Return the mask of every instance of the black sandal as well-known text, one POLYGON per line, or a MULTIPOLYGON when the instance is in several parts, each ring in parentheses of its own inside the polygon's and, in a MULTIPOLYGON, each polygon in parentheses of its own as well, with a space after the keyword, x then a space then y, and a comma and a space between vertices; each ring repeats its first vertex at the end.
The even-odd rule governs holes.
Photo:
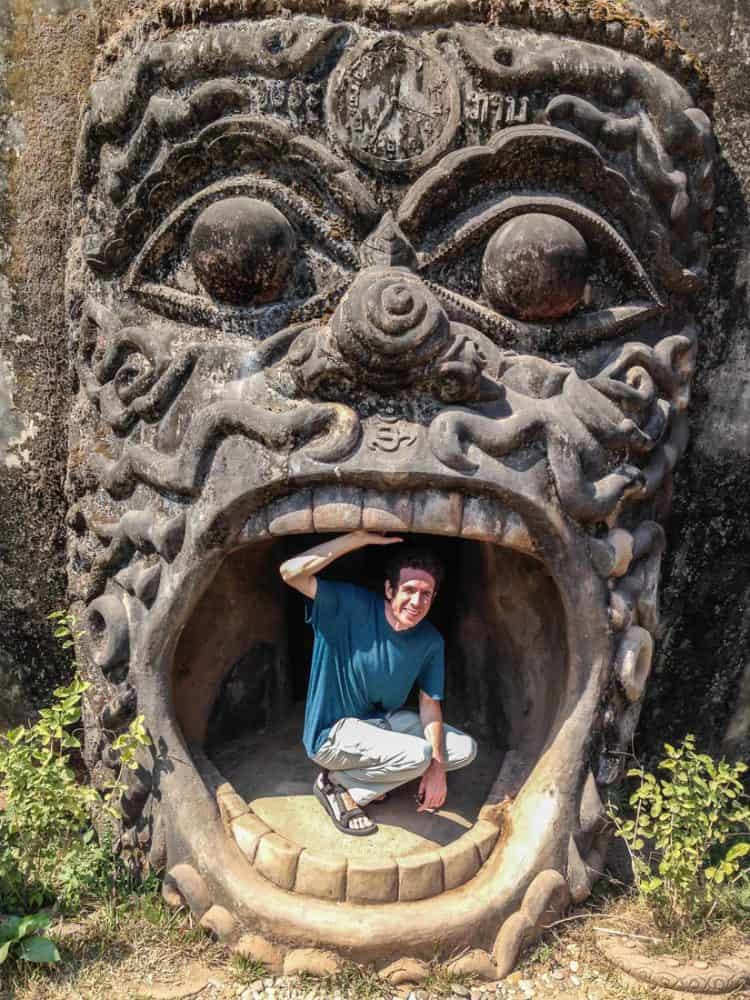
POLYGON ((328 814, 336 827, 343 833, 356 836, 366 836, 377 832, 378 828, 359 806, 352 809, 346 809, 343 797, 344 789, 329 780, 326 776, 321 773, 314 783, 313 792, 316 797, 328 814), (348 826, 348 820, 361 817, 365 817, 371 825, 361 829, 353 829, 348 826), (339 811, 338 818, 328 796, 333 796, 339 811), (319 782, 322 778, 323 788, 319 782))

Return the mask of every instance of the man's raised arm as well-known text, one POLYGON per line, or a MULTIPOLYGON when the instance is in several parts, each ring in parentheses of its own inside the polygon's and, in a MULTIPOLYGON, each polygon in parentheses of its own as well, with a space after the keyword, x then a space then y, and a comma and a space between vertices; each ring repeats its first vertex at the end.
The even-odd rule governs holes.
POLYGON ((371 544, 378 545, 385 545, 404 541, 399 537, 387 537, 383 535, 362 530, 357 530, 347 534, 335 537, 309 549, 283 562, 280 567, 280 575, 285 582, 311 599, 315 598, 317 591, 316 574, 322 570, 342 555, 371 544))

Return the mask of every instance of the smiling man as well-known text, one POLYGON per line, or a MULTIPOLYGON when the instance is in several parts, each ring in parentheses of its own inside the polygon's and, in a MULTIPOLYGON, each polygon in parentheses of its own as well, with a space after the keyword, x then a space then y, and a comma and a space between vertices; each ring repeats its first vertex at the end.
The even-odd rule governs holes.
POLYGON ((403 539, 357 530, 322 543, 284 562, 280 568, 282 579, 307 597, 308 617, 315 634, 303 739, 308 756, 321 767, 313 791, 340 831, 357 836, 373 834, 378 828, 361 808, 403 784, 421 776, 418 798, 418 811, 441 808, 447 794, 446 771, 468 766, 477 754, 473 738, 443 723, 441 704, 444 688, 444 644, 441 635, 426 618, 442 579, 442 566, 428 550, 402 547, 387 561, 384 597, 352 584, 317 579, 316 574, 342 555, 368 545, 394 545, 403 539), (402 708, 415 681, 419 688, 419 714, 402 708))

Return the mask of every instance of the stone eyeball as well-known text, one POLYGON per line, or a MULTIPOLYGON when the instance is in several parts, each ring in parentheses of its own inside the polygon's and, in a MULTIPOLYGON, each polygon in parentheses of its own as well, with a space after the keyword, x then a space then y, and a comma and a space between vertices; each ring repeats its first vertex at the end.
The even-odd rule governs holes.
POLYGON ((504 223, 489 240, 482 260, 482 285, 484 293, 493 307, 502 313, 525 320, 547 320, 561 318, 571 312, 581 301, 589 274, 590 265, 588 245, 579 231, 566 220, 544 213, 527 213, 504 223))
POLYGON ((293 229, 283 214, 268 202, 238 195, 215 202, 201 212, 194 222, 189 241, 190 259, 197 279, 213 298, 235 305, 262 304, 276 300, 283 291, 295 252, 296 242, 293 229))

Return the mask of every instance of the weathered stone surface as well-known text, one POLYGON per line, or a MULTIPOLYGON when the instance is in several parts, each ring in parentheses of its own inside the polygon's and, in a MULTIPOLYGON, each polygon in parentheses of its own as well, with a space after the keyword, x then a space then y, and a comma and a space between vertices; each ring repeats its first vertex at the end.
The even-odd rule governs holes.
POLYGON ((255 866, 260 873, 277 885, 284 889, 291 890, 295 884, 297 864, 300 853, 300 848, 292 844, 283 837, 275 833, 269 833, 260 840, 254 862, 255 866))
POLYGON ((284 956, 284 950, 266 938, 254 933, 248 933, 242 935, 232 946, 232 951, 245 958, 263 963, 271 973, 281 972, 283 968, 284 956))
POLYGON ((340 967, 340 961, 334 953, 318 949, 305 948, 303 949, 293 949, 287 953, 284 960, 283 971, 285 976, 308 974, 322 977, 336 974, 340 967))
POLYGON ((289 498, 281 499, 270 506, 268 513, 268 525, 271 535, 282 535, 309 531, 313 531, 312 493, 308 494, 297 494, 289 498))
MULTIPOLYGON (((508 852, 534 816, 546 816, 526 879, 533 886, 544 857, 563 867, 571 834, 595 838, 589 809, 571 807, 592 758, 594 786, 616 782, 646 694, 644 741, 649 749, 690 729, 740 755, 750 732, 746 628, 737 609, 749 583, 744 563, 747 430, 744 341, 747 257, 747 13, 723 4, 643 0, 711 61, 722 153, 715 190, 708 99, 693 60, 658 33, 537 5, 500 11, 460 0, 395 6, 385 15, 343 0, 331 18, 297 0, 278 19, 273 5, 256 21, 240 3, 141 5, 143 24, 106 0, 94 20, 78 10, 46 21, 15 7, 16 104, 8 133, 21 154, 12 160, 13 222, 0 297, 0 484, 4 514, 0 725, 17 720, 57 679, 58 668, 38 629, 43 613, 62 601, 63 446, 67 438, 68 565, 71 600, 86 632, 78 653, 89 681, 86 759, 95 775, 117 763, 111 739, 135 712, 144 713, 159 753, 179 766, 130 788, 121 843, 174 867, 199 841, 208 900, 242 896, 242 910, 273 926, 278 896, 222 862, 216 804, 184 751, 226 738, 233 726, 273 724, 304 688, 304 641, 286 621, 291 608, 266 580, 292 545, 284 535, 350 529, 360 515, 369 530, 431 533, 460 569, 461 593, 449 592, 450 694, 483 739, 529 760, 508 815, 508 852), (561 699, 588 684, 602 702, 582 724, 551 732, 561 699), (664 518, 675 493, 667 559, 666 630, 658 622, 664 518), (687 410, 698 344, 692 443, 686 454, 687 410), (707 269, 714 206, 719 230, 715 269, 707 269), (648 638, 663 633, 646 689, 648 638), (73 216, 65 218, 70 167, 74 167, 73 216), (100 55, 90 95, 85 95, 96 44, 100 55), (481 509, 484 496, 498 504, 502 517, 481 509), (85 109, 74 162, 77 108, 85 109), (549 746, 542 775, 535 768, 542 745, 549 746), (76 383, 67 385, 69 343, 76 383), (67 302, 61 276, 67 242, 67 302)), ((365 957, 403 945, 403 927, 380 914, 368 939, 353 920, 327 925, 313 896, 294 933, 365 957)), ((465 941, 461 918, 424 900, 416 940, 465 941)), ((516 944, 544 922, 530 900, 506 925, 516 944)), ((256 857, 259 828, 238 826, 247 857, 256 857)), ((374 570, 362 560, 351 573, 360 582, 374 570)), ((490 834, 476 842, 477 865, 490 846, 490 834)))
POLYGON ((249 807, 242 797, 238 795, 232 786, 228 783, 224 783, 217 790, 216 795, 220 810, 225 823, 229 826, 237 818, 249 812, 249 807))
POLYGON ((412 499, 410 494, 395 499, 373 491, 364 491, 363 501, 362 526, 366 531, 384 532, 405 532, 410 530, 412 522, 412 499))
POLYGON ((421 531, 439 534, 455 535, 460 533, 463 502, 463 495, 456 493, 443 494, 436 491, 426 491, 422 493, 415 493, 413 500, 413 526, 421 531))
POLYGON ((477 847, 472 840, 465 835, 453 844, 441 849, 440 854, 443 865, 444 886, 446 890, 458 887, 472 878, 479 868, 480 861, 477 847))
POLYGON ((4 4, 0 16, 0 323, 0 517, 2 524, 0 575, 0 729, 18 724, 50 699, 52 690, 69 674, 68 658, 52 638, 46 615, 66 605, 64 495, 67 431, 71 395, 64 347, 66 316, 63 289, 69 207, 69 182, 81 97, 88 85, 96 44, 94 21, 75 6, 51 5, 67 16, 38 17, 35 3, 4 4))
POLYGON ((300 854, 296 872, 295 891, 304 895, 308 895, 323 899, 342 900, 346 899, 347 869, 347 859, 320 855, 306 850, 300 854))
POLYGON ((392 963, 380 971, 379 975, 393 987, 397 987, 409 984, 418 984, 425 981, 429 974, 429 965, 421 960, 405 958, 392 963))
POLYGON ((440 855, 436 852, 417 854, 400 858, 398 863, 399 883, 398 898, 402 901, 422 899, 438 895, 443 891, 443 865, 440 855))
POLYGON ((498 839, 499 833, 499 828, 494 824, 486 820, 480 819, 472 827, 465 836, 473 841, 479 853, 481 863, 485 862, 491 853, 498 839))
POLYGON ((360 904, 394 902, 399 898, 399 870, 397 864, 391 859, 386 858, 370 862, 358 859, 349 861, 347 881, 347 901, 360 904))
POLYGON ((175 899, 177 893, 199 918, 211 908, 211 897, 209 889, 204 880, 192 866, 183 863, 175 866, 168 871, 164 878, 164 884, 171 899, 175 899))
POLYGON ((234 917, 223 906, 213 905, 202 916, 199 923, 202 928, 218 940, 223 942, 227 942, 235 935, 237 927, 237 923, 234 917))
POLYGON ((269 827, 256 816, 250 813, 241 816, 231 823, 232 834, 239 847, 249 862, 254 862, 260 840, 270 833, 269 827))
POLYGON ((497 969, 491 956, 485 951, 481 949, 474 949, 448 964, 449 971, 456 975, 476 976, 483 980, 490 981, 497 980, 497 969))
POLYGON ((361 497, 349 490, 345 495, 334 488, 316 489, 313 494, 313 525, 316 531, 352 531, 359 528, 362 520, 361 497))

